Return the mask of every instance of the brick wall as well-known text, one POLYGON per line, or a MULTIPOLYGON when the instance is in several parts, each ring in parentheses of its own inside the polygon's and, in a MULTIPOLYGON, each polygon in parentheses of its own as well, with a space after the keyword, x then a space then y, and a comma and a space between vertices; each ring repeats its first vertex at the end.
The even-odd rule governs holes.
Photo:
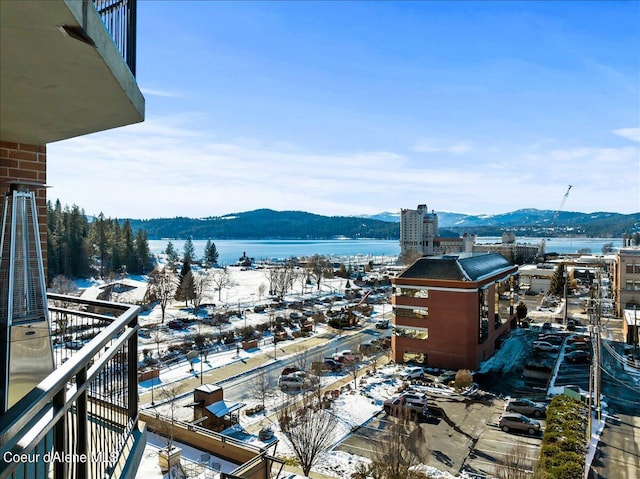
MULTIPOLYGON (((0 191, 2 195, 2 202, 4 206, 4 198, 9 189, 9 183, 13 181, 28 181, 46 184, 46 145, 35 145, 0 141, 0 191)), ((46 240, 47 230, 46 193, 46 189, 40 188, 35 190, 40 235, 46 275, 46 269, 47 244, 46 240)))

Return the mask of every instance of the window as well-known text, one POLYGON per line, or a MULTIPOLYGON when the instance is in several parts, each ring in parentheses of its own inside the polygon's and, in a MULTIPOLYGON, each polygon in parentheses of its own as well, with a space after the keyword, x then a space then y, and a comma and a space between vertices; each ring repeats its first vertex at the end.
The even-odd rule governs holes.
POLYGON ((397 317, 412 318, 423 319, 428 319, 428 308, 394 308, 392 313, 397 317))
POLYGON ((415 339, 419 339, 423 340, 428 339, 428 328, 411 328, 395 327, 392 331, 393 336, 415 339))
POLYGON ((394 295, 397 296, 424 298, 429 298, 429 292, 427 288, 415 289, 417 288, 396 287, 394 290, 394 295))

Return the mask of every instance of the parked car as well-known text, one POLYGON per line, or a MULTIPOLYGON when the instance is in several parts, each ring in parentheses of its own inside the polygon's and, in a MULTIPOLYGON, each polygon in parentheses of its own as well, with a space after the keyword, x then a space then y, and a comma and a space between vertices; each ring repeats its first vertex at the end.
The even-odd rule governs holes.
POLYGON ((445 372, 439 375, 435 380, 436 383, 441 384, 447 385, 451 382, 455 380, 456 372, 452 371, 445 371, 445 372))
POLYGON ((551 342, 545 341, 535 340, 537 341, 533 341, 532 346, 533 346, 533 350, 537 352, 541 351, 550 352, 555 352, 559 350, 558 346, 550 343, 551 342))
POLYGON ((295 366, 287 366, 282 370, 281 375, 284 376, 297 372, 301 371, 300 368, 299 368, 295 366))
POLYGON ((376 322, 375 327, 377 329, 387 329, 389 326, 389 320, 380 320, 376 322))
POLYGON ((423 377, 425 372, 424 368, 420 367, 410 366, 404 369, 399 375, 399 378, 404 381, 412 379, 418 379, 423 377))
POLYGON ((538 340, 548 342, 554 345, 560 345, 564 342, 564 338, 562 335, 554 334, 541 334, 538 336, 538 340))
POLYGON ((542 326, 542 330, 551 330, 552 328, 552 323, 550 322, 544 322, 542 326))
POLYGON ((569 344, 565 347, 566 352, 576 351, 578 350, 591 352, 592 348, 591 343, 587 342, 576 342, 569 344))
POLYGON ((564 356, 565 360, 572 363, 591 363, 591 356, 590 352, 582 350, 575 350, 568 353, 564 356))
POLYGON ((354 361, 356 359, 356 355, 350 350, 343 350, 338 353, 338 354, 334 356, 334 359, 342 363, 346 363, 354 361))
POLYGON ((407 381, 410 379, 419 379, 424 377, 424 368, 417 366, 408 366, 397 376, 403 381, 407 381))
POLYGON ((536 402, 525 398, 517 399, 514 398, 509 400, 506 405, 505 410, 508 412, 516 412, 528 416, 541 417, 546 414, 546 405, 542 403, 536 402))
POLYGON ((384 411, 388 414, 396 414, 406 408, 411 416, 415 415, 424 416, 428 413, 427 400, 426 396, 422 397, 418 395, 408 394, 404 394, 399 396, 388 399, 384 401, 383 406, 384 411))
POLYGON ((567 344, 570 344, 578 342, 590 342, 590 338, 587 336, 579 334, 573 334, 567 338, 567 344))
POLYGON ((278 384, 282 390, 298 390, 309 389, 318 386, 320 382, 318 377, 302 371, 298 371, 289 374, 280 376, 278 384))
POLYGON ((181 321, 177 320, 173 320, 168 323, 168 327, 171 329, 177 330, 179 329, 183 329, 185 328, 185 324, 181 321))
POLYGON ((325 358, 323 361, 313 362, 311 366, 311 370, 315 373, 322 372, 334 372, 342 370, 342 364, 339 362, 331 358, 325 358))
POLYGON ((499 417, 499 427, 505 432, 516 431, 525 432, 531 435, 539 433, 541 428, 539 421, 527 417, 519 413, 515 413, 505 413, 499 417))
POLYGON ((574 321, 573 320, 569 320, 568 322, 567 320, 566 329, 569 331, 576 331, 576 325, 574 321))

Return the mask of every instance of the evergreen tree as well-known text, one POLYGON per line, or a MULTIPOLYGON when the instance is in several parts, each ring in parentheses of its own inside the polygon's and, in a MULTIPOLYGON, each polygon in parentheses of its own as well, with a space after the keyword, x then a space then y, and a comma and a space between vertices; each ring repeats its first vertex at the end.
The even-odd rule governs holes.
POLYGON ((564 296, 564 291, 565 277, 564 279, 565 265, 560 263, 555 271, 550 283, 549 292, 551 295, 560 296, 564 296))
POLYGON ((108 270, 110 272, 121 272, 124 264, 123 259, 123 245, 121 228, 117 219, 114 221, 110 219, 108 221, 109 228, 112 232, 111 247, 111 261, 108 270))
POLYGON ((122 257, 123 263, 126 267, 126 271, 135 275, 138 271, 138 263, 135 248, 135 244, 133 232, 129 220, 125 220, 122 229, 122 257))
POLYGON ((218 263, 219 254, 217 250, 216 245, 209 239, 205 245, 204 256, 204 262, 207 267, 214 265, 218 263))
POLYGON ((175 249, 174 244, 170 241, 169 241, 165 250, 165 254, 167 255, 168 261, 171 265, 175 265, 179 260, 179 256, 175 249))
POLYGON ((187 305, 189 300, 193 300, 195 289, 194 281, 190 263, 187 261, 185 261, 182 268, 180 272, 180 276, 178 286, 176 290, 175 299, 179 301, 185 301, 185 306, 187 305))
POLYGON ((151 258, 148 241, 147 235, 145 230, 139 229, 136 234, 135 243, 136 260, 137 264, 135 274, 142 274, 148 271, 151 264, 151 258))
POLYGON ((190 235, 185 242, 183 252, 183 262, 193 263, 195 260, 195 249, 190 235))
POLYGON ((96 245, 99 264, 99 274, 101 278, 105 277, 106 270, 106 266, 109 256, 108 249, 109 251, 109 232, 108 223, 103 214, 102 211, 96 218, 94 222, 94 237, 95 235, 94 244, 96 245))

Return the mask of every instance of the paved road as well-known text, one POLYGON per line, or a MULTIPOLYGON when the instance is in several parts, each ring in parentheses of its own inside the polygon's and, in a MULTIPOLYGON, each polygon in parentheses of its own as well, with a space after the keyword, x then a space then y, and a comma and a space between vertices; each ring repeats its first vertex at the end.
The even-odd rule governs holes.
POLYGON ((592 477, 596 479, 638 479, 640 475, 640 417, 620 414, 607 420, 596 455, 592 464, 592 477))

